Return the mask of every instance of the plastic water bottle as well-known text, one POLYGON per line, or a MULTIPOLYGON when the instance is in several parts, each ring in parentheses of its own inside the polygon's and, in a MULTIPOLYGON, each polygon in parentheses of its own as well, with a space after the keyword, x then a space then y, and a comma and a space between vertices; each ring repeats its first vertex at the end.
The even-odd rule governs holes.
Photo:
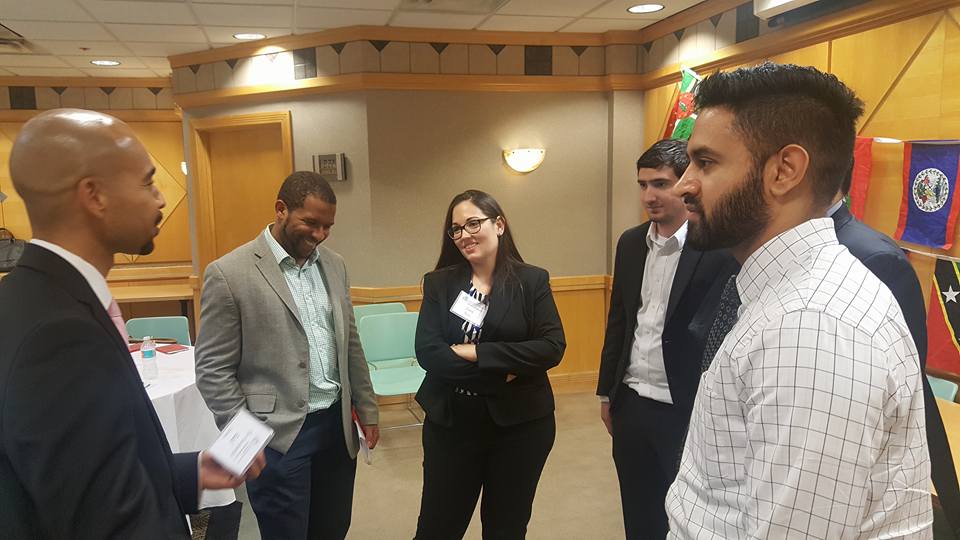
POLYGON ((152 380, 157 378, 159 374, 158 369, 156 355, 156 345, 151 336, 145 336, 142 341, 141 347, 142 365, 142 372, 144 380, 152 380))

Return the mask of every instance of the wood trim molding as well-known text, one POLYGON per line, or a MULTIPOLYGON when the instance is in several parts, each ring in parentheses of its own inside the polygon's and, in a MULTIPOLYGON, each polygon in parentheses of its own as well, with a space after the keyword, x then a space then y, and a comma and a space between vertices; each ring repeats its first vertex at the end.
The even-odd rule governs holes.
POLYGON ((97 87, 144 88, 169 88, 173 86, 170 77, 142 78, 113 78, 91 77, 40 77, 18 76, 0 77, 0 86, 29 86, 52 87, 76 87, 80 88, 97 87))
POLYGON ((216 258, 215 227, 211 167, 207 145, 207 140, 209 132, 238 129, 248 126, 271 124, 279 124, 281 132, 281 150, 285 162, 289 164, 289 173, 294 169, 291 119, 289 111, 268 112, 192 119, 189 124, 190 164, 190 170, 194 172, 190 179, 196 199, 195 210, 199 264, 199 268, 204 268, 216 258))
POLYGON ((134 265, 114 266, 107 275, 107 282, 119 282, 164 280, 195 277, 192 264, 188 263, 182 264, 160 265, 151 266, 143 265, 134 265))
MULTIPOLYGON (((162 110, 109 110, 99 111, 126 122, 179 122, 183 119, 180 109, 164 109, 162 110)), ((45 111, 43 110, 0 110, 0 122, 24 122, 45 111)))
MULTIPOLYGON (((227 103, 234 104, 271 101, 309 94, 367 90, 429 90, 517 92, 582 92, 643 90, 677 82, 680 77, 680 64, 641 74, 611 74, 603 76, 552 76, 548 77, 390 73, 358 73, 298 80, 287 84, 251 86, 178 94, 173 97, 179 106, 188 108, 227 103)), ((960 0, 919 0, 909 3, 898 0, 874 0, 827 17, 768 34, 715 51, 703 57, 682 63, 702 73, 707 73, 760 58, 767 57, 960 5, 960 0)), ((316 35, 335 36, 340 40, 357 32, 375 31, 376 37, 388 37, 379 33, 401 31, 418 39, 426 39, 426 31, 437 37, 465 32, 452 30, 434 32, 422 29, 406 29, 387 27, 351 27, 290 38, 300 40, 316 35)), ((728 0, 716 0, 695 7, 705 11, 676 14, 689 18, 730 6, 728 0)), ((246 50, 235 47, 249 47, 253 44, 242 44, 228 48, 234 52, 227 57, 245 56, 246 50)), ((673 27, 652 25, 649 36, 673 27)), ((212 57, 188 58, 190 63, 220 59, 212 57)), ((484 32, 499 38, 519 32, 484 32)), ((521 39, 529 45, 529 38, 521 39)))
MULTIPOLYGON (((385 287, 351 287, 351 297, 353 302, 359 304, 367 304, 393 302, 413 301, 422 300, 422 293, 420 285, 413 285, 409 286, 385 287)), ((550 281, 553 291, 603 290, 611 276, 601 275, 584 275, 582 276, 571 276, 553 277, 550 281)))

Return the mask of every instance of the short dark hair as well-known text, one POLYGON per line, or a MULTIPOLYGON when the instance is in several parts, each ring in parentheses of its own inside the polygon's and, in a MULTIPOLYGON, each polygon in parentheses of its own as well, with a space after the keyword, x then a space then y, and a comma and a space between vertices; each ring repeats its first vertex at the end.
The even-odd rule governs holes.
POLYGON ((717 73, 704 79, 698 86, 694 104, 698 111, 709 108, 725 108, 735 116, 734 126, 743 136, 753 156, 755 166, 759 168, 767 158, 788 144, 797 144, 805 148, 811 157, 809 170, 816 204, 826 204, 834 198, 851 166, 856 133, 855 124, 864 111, 864 103, 834 75, 810 67, 766 62, 758 66, 717 73))
POLYGON ((687 144, 685 140, 677 139, 662 139, 654 144, 641 155, 637 162, 637 170, 644 168, 659 169, 666 166, 671 168, 679 179, 684 173, 689 164, 689 158, 687 154, 687 144))
POLYGON ((303 207, 307 195, 314 195, 329 204, 336 205, 336 196, 331 186, 320 174, 310 171, 296 171, 291 174, 283 181, 278 194, 278 199, 283 201, 289 210, 292 210, 303 207))

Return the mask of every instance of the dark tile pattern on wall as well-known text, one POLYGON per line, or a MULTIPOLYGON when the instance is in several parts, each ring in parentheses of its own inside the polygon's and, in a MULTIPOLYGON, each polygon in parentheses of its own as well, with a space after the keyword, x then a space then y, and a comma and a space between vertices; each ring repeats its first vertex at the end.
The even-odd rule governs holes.
POLYGON ((587 48, 587 46, 570 46, 573 51, 578 57, 582 55, 587 48))
POLYGON ((552 75, 553 61, 552 56, 553 50, 553 46, 528 46, 524 47, 524 75, 537 75, 542 76, 547 75, 552 75))
POLYGON ((747 40, 755 38, 759 35, 759 26, 760 22, 759 18, 754 15, 752 1, 738 6, 736 12, 737 16, 736 23, 736 43, 740 43, 747 40))
POLYGON ((446 48, 449 45, 446 43, 430 43, 431 47, 436 51, 438 55, 443 53, 443 52, 446 48))
POLYGON ((308 48, 293 50, 294 66, 294 78, 298 80, 309 78, 313 78, 317 76, 317 67, 316 48, 310 47, 308 48))
POLYGON ((29 110, 37 108, 35 87, 31 86, 11 86, 9 89, 9 99, 11 109, 29 110))

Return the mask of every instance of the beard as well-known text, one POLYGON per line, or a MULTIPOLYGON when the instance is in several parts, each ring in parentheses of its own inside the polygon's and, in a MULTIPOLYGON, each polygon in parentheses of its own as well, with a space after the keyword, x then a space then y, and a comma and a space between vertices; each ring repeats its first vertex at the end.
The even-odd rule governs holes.
POLYGON ((770 220, 769 210, 763 197, 762 186, 762 169, 757 168, 731 192, 722 196, 708 218, 700 199, 688 198, 684 201, 694 207, 701 219, 697 221, 691 220, 688 225, 687 243, 696 250, 728 249, 748 241, 760 233, 770 220))
POLYGON ((140 248, 137 254, 140 255, 148 255, 153 252, 155 248, 155 244, 153 240, 150 240, 140 248))

